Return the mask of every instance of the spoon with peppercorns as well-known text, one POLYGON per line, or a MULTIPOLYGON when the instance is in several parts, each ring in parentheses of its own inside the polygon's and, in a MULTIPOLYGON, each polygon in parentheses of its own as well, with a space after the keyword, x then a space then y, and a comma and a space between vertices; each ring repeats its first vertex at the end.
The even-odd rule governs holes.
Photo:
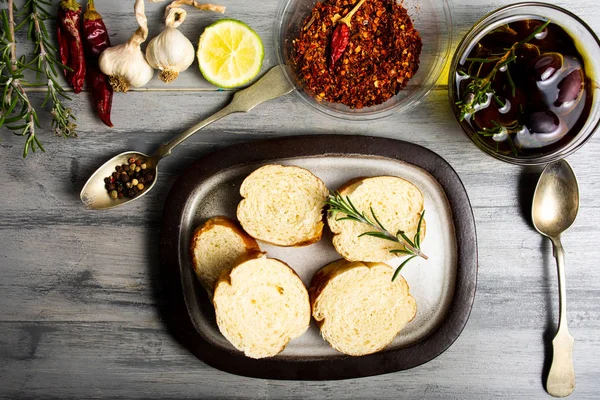
POLYGON ((109 160, 96 170, 88 180, 81 191, 80 198, 87 207, 95 210, 112 208, 126 204, 143 196, 153 188, 158 178, 158 162, 170 154, 173 149, 202 128, 232 113, 247 112, 263 102, 277 98, 291 92, 294 88, 285 75, 283 65, 277 65, 269 70, 262 78, 246 89, 236 92, 231 102, 225 107, 211 116, 191 127, 166 144, 162 144, 155 153, 151 156, 135 151, 130 151, 119 154, 109 160))

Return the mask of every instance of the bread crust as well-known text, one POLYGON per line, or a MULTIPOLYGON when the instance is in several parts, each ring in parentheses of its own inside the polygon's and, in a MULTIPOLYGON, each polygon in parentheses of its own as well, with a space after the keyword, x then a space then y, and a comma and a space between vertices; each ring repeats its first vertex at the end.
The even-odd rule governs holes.
POLYGON ((238 205, 236 214, 241 224, 252 237, 266 243, 281 247, 303 247, 317 242, 321 239, 324 226, 324 204, 328 191, 325 185, 320 178, 307 169, 296 166, 287 166, 276 164, 267 164, 254 171, 245 179, 240 188, 240 193, 242 200, 238 205), (243 210, 245 203, 249 197, 248 188, 248 178, 262 169, 273 168, 273 167, 286 169, 287 168, 301 170, 307 173, 313 178, 315 182, 323 192, 323 204, 321 208, 321 219, 317 222, 311 235, 290 243, 279 240, 274 240, 267 235, 253 231, 244 221, 243 210))
POLYGON ((253 254, 257 252, 262 252, 256 240, 245 232, 237 221, 231 219, 223 216, 217 216, 209 219, 200 226, 195 229, 190 242, 189 251, 193 269, 197 277, 202 285, 207 291, 210 297, 213 294, 214 284, 207 282, 202 278, 202 274, 199 268, 200 261, 196 255, 195 248, 202 235, 208 232, 217 226, 225 227, 232 230, 242 241, 246 249, 246 254, 253 254))

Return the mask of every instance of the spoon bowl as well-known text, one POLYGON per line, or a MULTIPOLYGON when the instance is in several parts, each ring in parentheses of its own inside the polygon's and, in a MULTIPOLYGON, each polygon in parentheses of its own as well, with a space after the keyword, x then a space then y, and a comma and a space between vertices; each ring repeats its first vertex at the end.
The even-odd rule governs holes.
POLYGON ((545 388, 549 394, 556 397, 565 397, 572 393, 575 387, 575 378, 572 355, 574 340, 568 330, 567 322, 566 293, 566 281, 564 269, 564 252, 560 238, 561 234, 571 226, 575 220, 579 207, 579 191, 576 176, 567 161, 561 160, 547 166, 542 173, 535 190, 532 209, 532 220, 536 230, 551 240, 553 245, 553 254, 557 261, 559 284, 559 293, 560 313, 558 331, 553 341, 553 357, 545 388))
POLYGON ((158 173, 157 163, 154 158, 140 152, 132 151, 128 151, 117 155, 110 159, 97 169, 85 184, 80 194, 81 201, 89 208, 94 209, 108 209, 120 206, 131 201, 138 199, 150 191, 157 181, 158 173), (151 183, 144 188, 136 197, 130 198, 125 197, 114 199, 109 196, 105 186, 104 178, 109 177, 115 171, 115 167, 119 165, 128 164, 128 160, 133 157, 147 164, 147 171, 152 172, 154 178, 151 183))
POLYGON ((532 215, 533 224, 537 231, 548 237, 553 237, 558 236, 569 228, 575 222, 579 207, 579 192, 577 180, 571 166, 564 160, 548 165, 544 170, 537 184, 533 200, 532 215))

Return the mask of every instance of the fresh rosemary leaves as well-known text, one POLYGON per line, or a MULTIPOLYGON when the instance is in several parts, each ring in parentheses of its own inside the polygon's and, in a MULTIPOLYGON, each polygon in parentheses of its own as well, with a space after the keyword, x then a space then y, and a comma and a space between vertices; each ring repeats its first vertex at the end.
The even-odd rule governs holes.
MULTIPOLYGON (((510 48, 506 48, 504 54, 494 54, 489 57, 481 58, 467 58, 466 61, 470 63, 470 68, 478 72, 473 76, 468 73, 466 69, 458 69, 458 74, 471 80, 470 81, 464 91, 465 95, 463 98, 455 103, 459 107, 461 121, 478 111, 479 107, 485 105, 489 100, 490 96, 502 108, 504 104, 492 86, 492 82, 499 71, 505 72, 514 96, 516 88, 510 73, 510 64, 517 60, 516 50, 523 46, 532 40, 547 27, 550 21, 547 21, 537 28, 529 35, 523 39, 513 44, 510 48), (483 77, 478 76, 482 64, 495 63, 492 69, 483 77)), ((486 131, 486 133, 496 134, 501 133, 504 129, 499 128, 499 131, 486 131)), ((515 127, 516 131, 521 127, 515 127)))
POLYGON ((392 282, 396 279, 402 269, 408 262, 417 257, 428 258, 420 249, 420 244, 421 229, 425 211, 421 213, 416 232, 412 241, 402 230, 398 230, 395 235, 388 231, 378 219, 373 209, 370 208, 371 217, 367 216, 364 212, 360 212, 354 205, 348 196, 344 196, 337 192, 331 192, 326 202, 329 206, 328 212, 335 216, 338 212, 345 215, 336 219, 339 221, 344 220, 354 221, 365 224, 376 230, 362 233, 359 237, 366 236, 371 236, 387 240, 401 244, 405 248, 389 250, 390 252, 398 256, 403 255, 409 256, 396 270, 392 278, 392 282))
POLYGON ((57 134, 65 136, 76 136, 74 118, 71 112, 63 103, 64 99, 70 100, 57 80, 58 75, 64 67, 56 57, 56 49, 45 25, 45 20, 52 18, 48 8, 52 7, 52 2, 48 0, 27 0, 20 11, 15 14, 16 8, 12 0, 0 0, 0 2, 7 2, 8 7, 0 12, 0 22, 3 28, 0 34, 0 111, 0 127, 5 126, 15 134, 25 138, 23 157, 27 156, 30 150, 34 152, 38 149, 45 151, 35 131, 40 127, 38 116, 30 97, 25 89, 34 85, 28 84, 24 76, 27 70, 34 71, 38 79, 42 78, 46 87, 46 97, 41 106, 49 104, 53 130, 57 134), (33 55, 17 57, 17 45, 14 33, 27 28, 27 37, 34 45, 33 55), (21 20, 17 24, 15 17, 21 20))

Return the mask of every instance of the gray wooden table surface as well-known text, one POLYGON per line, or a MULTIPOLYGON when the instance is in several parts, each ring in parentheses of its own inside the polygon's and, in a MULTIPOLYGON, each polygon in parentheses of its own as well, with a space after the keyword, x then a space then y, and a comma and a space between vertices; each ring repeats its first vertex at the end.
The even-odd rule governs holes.
MULTIPOLYGON (((54 136, 47 127, 40 136, 48 152, 21 159, 22 139, 0 130, 0 397, 11 398, 391 398, 469 399, 498 398, 548 398, 542 383, 558 315, 556 272, 549 241, 542 239, 527 221, 530 199, 540 169, 512 166, 487 157, 467 140, 452 116, 444 83, 431 93, 417 109, 370 123, 352 123, 317 114, 291 95, 211 125, 180 148, 161 165, 161 178, 152 192, 130 206, 104 212, 90 212, 83 207, 77 195, 90 173, 111 155, 130 149, 151 152, 157 145, 228 103, 231 93, 214 90, 202 81, 195 64, 183 77, 178 87, 194 87, 194 91, 158 91, 163 85, 154 78, 149 90, 115 95, 113 107, 114 129, 107 128, 96 119, 86 93, 76 96, 70 104, 78 118, 79 138, 67 140, 54 136), (329 382, 271 381, 234 376, 203 364, 169 334, 161 317, 165 301, 159 277, 158 236, 163 205, 169 189, 181 172, 203 155, 233 143, 287 135, 320 133, 366 134, 411 141, 437 152, 455 168, 468 191, 476 220, 479 244, 479 271, 477 293, 470 320, 459 339, 439 358, 411 370, 368 378, 329 382)), ((568 159, 580 180, 581 210, 575 225, 565 235, 569 326, 575 341, 574 358, 577 386, 572 398, 599 399, 600 391, 600 141, 598 135, 568 159)), ((261 1, 227 0, 227 16, 246 21, 259 32, 266 46, 265 68, 275 64, 273 29, 278 0, 261 1)), ((95 2, 112 34, 113 43, 123 42, 133 29, 131 1, 108 0, 95 2)), ((470 26, 490 10, 512 2, 496 0, 472 1, 454 0, 454 46, 470 26)), ((594 0, 571 0, 558 3, 584 18, 596 32, 600 32, 600 9, 594 0)), ((197 37, 202 28, 221 16, 197 13, 189 15, 183 30, 190 37, 197 37)), ((163 5, 147 4, 152 34, 157 32, 163 5)))

